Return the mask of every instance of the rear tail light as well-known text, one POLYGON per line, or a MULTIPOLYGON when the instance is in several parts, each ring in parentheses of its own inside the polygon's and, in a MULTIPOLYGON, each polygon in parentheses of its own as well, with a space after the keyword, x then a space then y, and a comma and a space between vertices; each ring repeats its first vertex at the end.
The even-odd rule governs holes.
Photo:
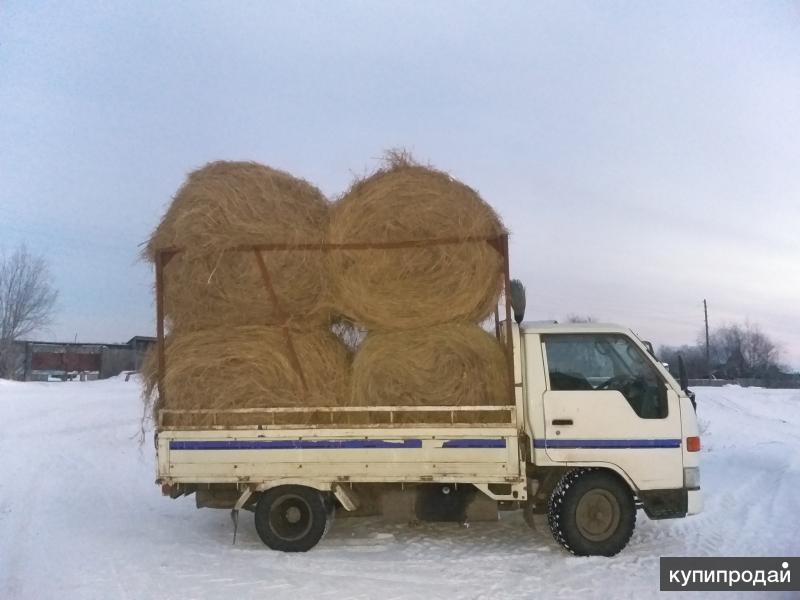
POLYGON ((701 449, 701 441, 699 436, 691 436, 686 438, 686 448, 688 452, 699 452, 701 449))

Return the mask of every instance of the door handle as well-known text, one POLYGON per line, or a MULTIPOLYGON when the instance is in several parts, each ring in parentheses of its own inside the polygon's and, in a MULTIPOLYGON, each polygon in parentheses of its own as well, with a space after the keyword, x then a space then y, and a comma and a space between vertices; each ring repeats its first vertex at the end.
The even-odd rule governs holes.
POLYGON ((573 425, 573 420, 571 419, 556 419, 552 420, 552 425, 557 426, 566 426, 573 425))

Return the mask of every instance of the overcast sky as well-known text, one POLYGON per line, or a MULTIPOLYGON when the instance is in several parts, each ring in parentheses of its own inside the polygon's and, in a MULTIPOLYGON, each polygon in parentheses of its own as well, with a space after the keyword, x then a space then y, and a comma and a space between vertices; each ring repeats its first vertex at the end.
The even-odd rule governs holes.
POLYGON ((0 4, 0 246, 8 251, 22 241, 49 260, 61 295, 55 324, 38 337, 61 340, 116 341, 154 333, 151 269, 137 260, 139 250, 187 172, 213 159, 252 159, 309 179, 332 197, 342 192, 353 176, 374 167, 384 148, 402 146, 474 187, 498 210, 512 233, 512 273, 528 284, 528 319, 559 318, 575 312, 629 325, 657 345, 693 342, 702 328, 702 298, 708 298, 711 326, 750 319, 783 344, 786 362, 800 369, 800 4, 793 2, 296 2, 38 2, 7 0, 0 4))

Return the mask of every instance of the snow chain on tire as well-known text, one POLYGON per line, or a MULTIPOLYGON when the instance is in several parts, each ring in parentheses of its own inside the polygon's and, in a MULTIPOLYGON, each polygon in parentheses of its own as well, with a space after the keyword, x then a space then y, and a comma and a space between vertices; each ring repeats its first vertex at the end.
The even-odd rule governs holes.
POLYGON ((575 551, 569 545, 565 538, 561 525, 561 513, 560 508, 563 503, 566 491, 581 475, 592 470, 591 468, 581 468, 569 472, 564 475, 553 490, 549 499, 547 515, 549 525, 554 539, 564 548, 571 553, 575 555, 575 551))

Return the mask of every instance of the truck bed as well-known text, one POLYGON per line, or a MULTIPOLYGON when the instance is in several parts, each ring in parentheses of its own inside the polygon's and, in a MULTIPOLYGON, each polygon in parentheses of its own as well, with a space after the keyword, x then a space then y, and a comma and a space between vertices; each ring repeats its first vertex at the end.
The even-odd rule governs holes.
MULTIPOLYGON (((267 425, 259 428, 193 427, 165 426, 162 414, 157 440, 158 478, 163 483, 240 483, 259 484, 290 480, 317 480, 327 482, 422 482, 426 481, 519 484, 525 476, 520 457, 515 407, 494 407, 423 407, 422 411, 445 411, 454 414, 484 412, 494 414, 505 408, 510 419, 503 423, 447 424, 402 424, 397 422, 376 426, 267 425)), ((420 411, 420 407, 408 407, 405 412, 420 411)), ((405 407, 396 407, 392 412, 402 412, 405 407)), ((387 410, 383 407, 361 411, 387 410)))
POLYGON ((284 431, 244 430, 163 430, 158 436, 158 477, 166 483, 238 483, 288 479, 323 478, 332 481, 372 482, 395 481, 473 481, 502 482, 521 477, 517 433, 513 428, 502 429, 466 428, 445 431, 431 428, 351 429, 317 429, 284 431))

